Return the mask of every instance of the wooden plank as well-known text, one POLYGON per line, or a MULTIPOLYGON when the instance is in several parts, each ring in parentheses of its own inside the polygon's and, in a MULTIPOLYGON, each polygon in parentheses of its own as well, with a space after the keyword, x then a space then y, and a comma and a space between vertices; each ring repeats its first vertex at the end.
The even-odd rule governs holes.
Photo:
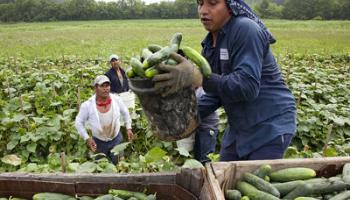
POLYGON ((75 194, 75 184, 73 183, 54 182, 46 181, 41 181, 19 180, 6 180, 0 179, 0 193, 7 196, 7 197, 12 195, 13 196, 24 198, 31 199, 32 197, 35 193, 46 192, 54 192, 61 193, 74 196, 75 194))
POLYGON ((225 200, 223 191, 234 188, 237 181, 241 179, 242 175, 246 172, 250 172, 254 171, 258 168, 263 164, 270 164, 273 170, 277 170, 286 168, 291 167, 308 167, 316 170, 317 174, 322 176, 328 177, 341 172, 342 166, 346 163, 350 163, 350 157, 333 157, 331 158, 321 158, 299 159, 289 159, 267 160, 242 161, 228 162, 221 162, 211 163, 206 166, 208 173, 207 177, 212 191, 213 191, 215 197, 212 198, 215 200, 225 200))
POLYGON ((130 183, 175 183, 176 173, 151 173, 129 174, 103 174, 81 173, 42 173, 38 174, 24 173, 13 172, 15 173, 0 173, 0 179, 9 179, 32 180, 55 181, 70 183, 81 182, 101 182, 130 183))
POLYGON ((176 174, 176 184, 180 186, 194 194, 194 195, 198 197, 199 196, 203 186, 205 173, 205 168, 189 169, 184 168, 180 170, 182 171, 181 172, 176 174))

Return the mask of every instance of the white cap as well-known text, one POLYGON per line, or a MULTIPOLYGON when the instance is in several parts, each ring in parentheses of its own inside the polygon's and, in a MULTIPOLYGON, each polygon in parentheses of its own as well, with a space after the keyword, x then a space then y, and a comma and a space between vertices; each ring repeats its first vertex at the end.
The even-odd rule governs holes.
POLYGON ((94 87, 97 83, 97 85, 102 85, 102 84, 107 82, 110 83, 110 81, 108 77, 104 75, 98 75, 95 79, 94 83, 94 87))
POLYGON ((119 60, 119 57, 117 55, 113 54, 109 57, 109 61, 111 61, 113 59, 119 60))

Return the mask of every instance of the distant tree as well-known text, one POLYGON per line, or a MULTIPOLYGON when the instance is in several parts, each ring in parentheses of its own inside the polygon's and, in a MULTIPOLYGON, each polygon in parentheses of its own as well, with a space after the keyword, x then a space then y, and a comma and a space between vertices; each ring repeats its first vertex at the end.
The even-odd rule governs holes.
POLYGON ((261 0, 263 1, 255 6, 255 10, 260 17, 263 18, 281 18, 282 14, 283 6, 278 5, 272 0, 261 0))

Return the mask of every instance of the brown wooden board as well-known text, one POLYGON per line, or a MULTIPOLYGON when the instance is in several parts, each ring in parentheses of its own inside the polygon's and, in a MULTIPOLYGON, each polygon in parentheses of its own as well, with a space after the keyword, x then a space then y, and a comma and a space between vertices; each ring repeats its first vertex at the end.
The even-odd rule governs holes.
POLYGON ((291 167, 307 167, 316 170, 318 176, 330 177, 341 172, 342 168, 345 163, 350 163, 350 157, 332 157, 330 158, 322 158, 300 159, 289 159, 267 160, 243 161, 227 162, 223 162, 209 163, 206 165, 207 175, 202 191, 206 190, 210 192, 202 192, 201 199, 220 200, 225 200, 224 193, 225 189, 233 189, 237 181, 241 179, 242 175, 246 172, 252 172, 259 168, 262 164, 268 164, 272 166, 272 170, 277 170, 286 168, 291 167))
POLYGON ((46 174, 18 173, 4 173, 0 174, 0 197, 7 197, 12 196, 30 199, 35 193, 44 192, 54 192, 61 193, 73 196, 90 196, 95 197, 103 194, 107 194, 109 189, 123 189, 132 191, 145 192, 148 194, 152 194, 157 193, 157 200, 181 200, 197 200, 204 180, 201 170, 183 169, 176 173, 153 173, 131 174, 68 174, 64 173, 46 174), (181 177, 186 177, 186 181, 180 178, 181 177), (194 190, 197 194, 193 193, 194 190))

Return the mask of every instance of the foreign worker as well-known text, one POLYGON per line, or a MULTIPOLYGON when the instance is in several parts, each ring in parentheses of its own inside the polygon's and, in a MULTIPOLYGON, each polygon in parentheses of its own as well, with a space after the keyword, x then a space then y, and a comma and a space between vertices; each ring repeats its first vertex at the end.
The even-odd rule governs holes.
POLYGON ((111 151, 115 146, 123 142, 123 137, 120 130, 121 126, 120 121, 123 118, 127 132, 128 139, 130 142, 133 138, 133 134, 131 124, 132 121, 127 108, 121 99, 116 95, 111 95, 110 93, 111 83, 108 77, 104 75, 98 75, 95 80, 93 86, 94 86, 95 94, 86 101, 82 103, 78 115, 76 116, 75 125, 77 130, 81 137, 85 140, 87 145, 90 150, 96 153, 104 153, 115 165, 118 161, 118 157, 114 155, 111 151), (88 124, 92 132, 92 136, 89 135, 85 126, 88 124))
POLYGON ((173 66, 161 64, 157 68, 167 73, 156 75, 153 79, 156 89, 163 95, 168 95, 186 87, 202 85, 206 93, 200 99, 198 106, 201 118, 204 118, 222 106, 228 118, 228 123, 221 141, 220 161, 251 160, 276 159, 282 158, 296 131, 296 106, 294 97, 283 80, 282 75, 275 58, 271 50, 271 46, 276 40, 257 16, 243 0, 197 0, 199 18, 203 26, 208 32, 202 43, 202 54, 208 61, 211 67, 212 73, 209 77, 203 77, 197 68, 192 65, 188 60, 177 54, 171 56, 180 64, 173 66))

